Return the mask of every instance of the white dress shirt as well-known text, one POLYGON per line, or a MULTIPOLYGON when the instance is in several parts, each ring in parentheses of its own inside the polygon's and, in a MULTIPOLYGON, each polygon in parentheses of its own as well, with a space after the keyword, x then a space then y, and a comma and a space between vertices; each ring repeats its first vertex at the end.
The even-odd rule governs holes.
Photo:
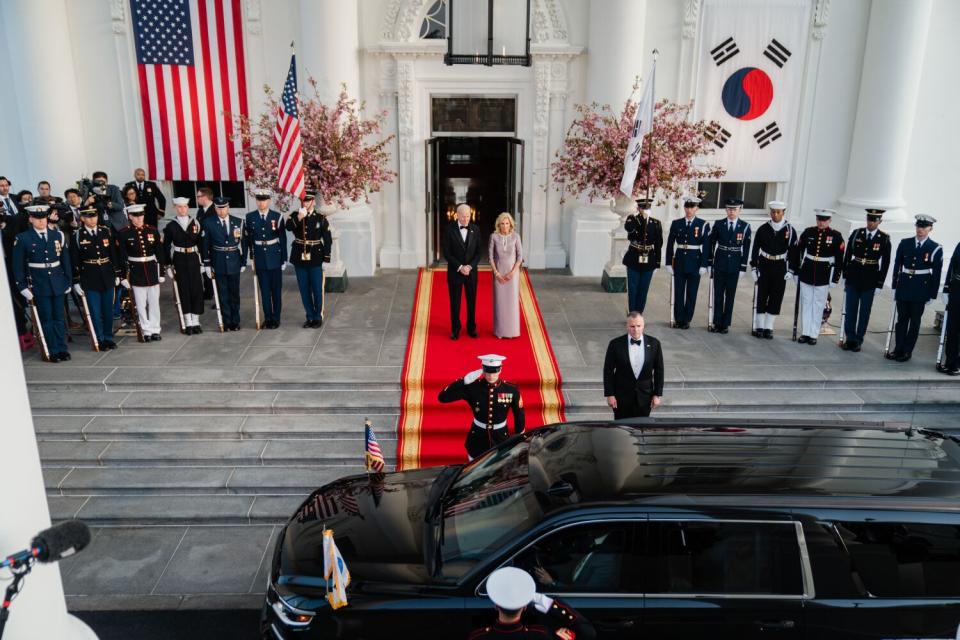
POLYGON ((628 353, 631 365, 635 378, 639 378, 639 376, 645 361, 645 342, 643 336, 640 337, 641 344, 638 345, 631 342, 632 338, 628 335, 628 353))
POLYGON ((464 243, 466 243, 468 231, 468 228, 466 228, 462 226, 460 226, 459 231, 462 239, 464 243))

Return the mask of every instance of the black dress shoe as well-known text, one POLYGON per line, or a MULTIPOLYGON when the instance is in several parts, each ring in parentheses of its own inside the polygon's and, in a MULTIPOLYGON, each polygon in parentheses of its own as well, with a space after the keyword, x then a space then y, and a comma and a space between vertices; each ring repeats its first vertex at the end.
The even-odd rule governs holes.
POLYGON ((105 345, 108 350, 113 350, 117 349, 117 344, 112 340, 108 340, 110 341, 105 341, 105 345))
POLYGON ((459 332, 457 331, 452 331, 450 335, 451 340, 458 340, 459 334, 459 332))
POLYGON ((725 326, 719 329, 718 332, 722 334, 726 334, 729 332, 729 328, 725 326))
POLYGON ((897 363, 898 362, 906 362, 910 360, 912 356, 913 355, 909 353, 905 353, 896 358, 897 363))
POLYGON ((941 373, 952 376, 956 376, 960 375, 960 368, 949 368, 939 363, 936 366, 936 370, 941 373))
POLYGON ((691 327, 690 326, 689 322, 683 322, 680 329, 687 330, 691 327))
POLYGON ((193 335, 194 331, 194 330, 193 326, 186 326, 183 333, 186 335, 193 335))
POLYGON ((717 327, 718 326, 712 325, 708 327, 708 332, 715 333, 719 331, 719 328, 717 327))
POLYGON ((763 338, 770 340, 773 339, 773 334, 772 329, 764 329, 763 332, 763 338))
POLYGON ((893 352, 889 352, 885 354, 885 358, 889 360, 898 360, 902 355, 903 354, 895 351, 893 352))
POLYGON ((468 329, 467 334, 468 332, 469 337, 474 338, 478 338, 478 334, 476 330, 472 330, 468 329))
POLYGON ((813 346, 815 346, 817 343, 817 338, 808 338, 807 340, 807 344, 813 346))
POLYGON ((321 318, 314 321, 313 328, 321 328, 323 324, 323 319, 321 318))
POLYGON ((57 357, 59 361, 67 361, 71 360, 71 355, 67 352, 61 352, 56 354, 57 357))
POLYGON ((160 334, 153 334, 151 337, 151 341, 157 342, 162 340, 160 339, 162 339, 160 334))
POLYGON ((850 347, 849 350, 853 352, 860 352, 861 350, 861 344, 857 342, 853 342, 850 347))
POLYGON ((193 330, 194 334, 199 334, 203 333, 203 328, 199 325, 195 325, 194 327, 193 325, 193 330))
POLYGON ((841 343, 840 348, 845 351, 847 351, 851 349, 851 342, 849 341, 845 341, 841 343))
POLYGON ((302 327, 305 328, 313 328, 314 326, 314 321, 312 320, 308 320, 303 323, 302 327))
POLYGON ((802 344, 807 343, 807 342, 809 338, 804 335, 802 335, 798 337, 797 342, 798 344, 802 344))
POLYGON ((58 354, 50 354, 47 360, 46 361, 51 363, 55 363, 60 362, 60 358, 59 358, 58 354))
POLYGON ((241 327, 240 328, 240 324, 234 324, 230 327, 230 331, 239 331, 241 327))

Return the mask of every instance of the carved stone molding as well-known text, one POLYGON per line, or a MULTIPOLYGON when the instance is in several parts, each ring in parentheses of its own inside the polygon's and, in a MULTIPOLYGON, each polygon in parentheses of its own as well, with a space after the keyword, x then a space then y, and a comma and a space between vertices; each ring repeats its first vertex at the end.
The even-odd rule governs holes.
POLYGON ((262 33, 261 6, 260 0, 246 0, 246 19, 248 32, 255 35, 259 35, 262 33))
POLYGON ((695 38, 697 26, 702 5, 702 0, 687 0, 684 7, 683 18, 682 37, 687 40, 695 38))
POLYGON ((111 0, 110 4, 110 8, 112 32, 119 35, 126 33, 126 0, 111 0))
POLYGON ((415 132, 414 113, 414 60, 402 59, 396 61, 396 82, 398 107, 398 131, 402 160, 407 162, 411 161, 412 141, 415 132))
POLYGON ((533 64, 536 90, 534 121, 534 133, 536 137, 546 136, 549 126, 549 114, 551 79, 551 61, 543 59, 535 59, 533 64))
POLYGON ((830 0, 816 0, 814 7, 811 35, 813 39, 818 41, 823 39, 826 34, 826 28, 829 20, 830 0))

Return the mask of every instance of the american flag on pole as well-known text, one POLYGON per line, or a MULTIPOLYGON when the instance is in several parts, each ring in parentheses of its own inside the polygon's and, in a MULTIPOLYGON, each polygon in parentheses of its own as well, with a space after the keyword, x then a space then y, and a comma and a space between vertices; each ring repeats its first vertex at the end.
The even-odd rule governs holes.
POLYGON ((302 156, 302 145, 297 100, 297 89, 295 56, 293 54, 278 109, 274 138, 279 151, 278 187, 302 199, 305 194, 305 183, 302 156))
POLYGON ((244 180, 243 166, 238 154, 240 142, 234 140, 233 116, 248 114, 240 0, 130 0, 149 177, 164 180, 244 180))
POLYGON ((365 422, 366 457, 366 467, 368 471, 381 472, 384 470, 385 462, 382 451, 373 431, 371 422, 369 420, 365 422))

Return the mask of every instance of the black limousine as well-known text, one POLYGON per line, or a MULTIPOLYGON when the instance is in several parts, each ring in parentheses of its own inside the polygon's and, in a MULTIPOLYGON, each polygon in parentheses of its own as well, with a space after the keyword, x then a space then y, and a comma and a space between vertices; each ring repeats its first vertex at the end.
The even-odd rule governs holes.
POLYGON ((643 420, 626 423, 572 423, 542 427, 516 436, 469 464, 344 478, 314 491, 285 526, 275 548, 260 630, 263 639, 340 638, 465 638, 470 630, 493 620, 493 609, 484 592, 484 579, 499 566, 513 565, 527 570, 537 579, 539 591, 562 598, 592 621, 600 638, 699 639, 729 638, 826 639, 956 638, 960 613, 960 438, 924 429, 850 423, 771 423, 643 420), (331 529, 352 575, 347 606, 334 611, 326 604, 321 552, 324 527, 331 529))

